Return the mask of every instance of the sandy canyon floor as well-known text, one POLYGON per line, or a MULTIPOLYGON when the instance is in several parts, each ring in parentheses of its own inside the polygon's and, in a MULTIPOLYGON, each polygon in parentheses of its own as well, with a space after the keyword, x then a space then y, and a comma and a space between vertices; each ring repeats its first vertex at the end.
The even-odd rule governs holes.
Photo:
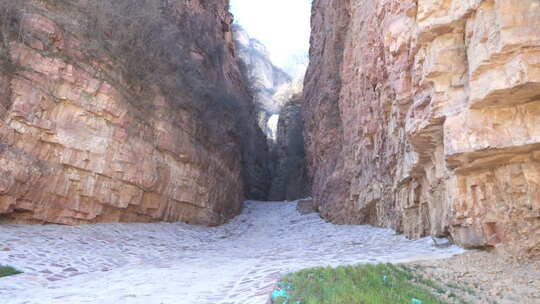
POLYGON ((179 223, 137 224, 104 224, 74 227, 51 225, 40 226, 0 225, 0 264, 13 266, 25 272, 20 275, 0 279, 0 303, 8 304, 31 303, 126 303, 187 304, 266 303, 277 279, 285 273, 315 266, 389 262, 406 262, 443 259, 465 252, 458 247, 436 248, 430 238, 410 240, 389 230, 365 226, 339 226, 327 223, 316 214, 300 215, 296 210, 296 203, 278 202, 250 202, 246 205, 243 213, 224 226, 212 228, 192 226, 179 223))

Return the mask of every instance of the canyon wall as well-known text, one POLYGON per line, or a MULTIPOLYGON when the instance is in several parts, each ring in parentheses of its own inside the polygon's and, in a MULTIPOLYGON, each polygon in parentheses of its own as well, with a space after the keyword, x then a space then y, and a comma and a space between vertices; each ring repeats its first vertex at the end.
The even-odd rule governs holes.
POLYGON ((236 43, 237 57, 251 91, 254 96, 254 100, 258 114, 258 119, 259 125, 269 139, 275 140, 276 136, 277 120, 284 101, 278 100, 274 96, 282 86, 289 84, 292 78, 271 62, 269 53, 265 45, 256 39, 250 37, 248 33, 240 26, 236 24, 233 27, 234 38, 236 43))
POLYGON ((416 0, 315 0, 313 4, 311 50, 311 61, 305 81, 304 106, 306 149, 315 202, 323 216, 336 223, 371 224, 393 228, 411 237, 433 236, 449 236, 464 247, 505 248, 516 254, 540 255, 540 2, 533 0, 450 0, 444 1, 416 0))
POLYGON ((254 107, 237 63, 231 27, 232 17, 228 11, 228 1, 139 1, 63 1, 17 1, 1 0, 0 97, 0 219, 18 222, 74 224, 125 221, 182 221, 195 224, 218 225, 239 213, 245 197, 264 199, 268 191, 266 170, 267 152, 264 135, 257 125, 254 107))
POLYGON ((303 78, 295 80, 288 85, 279 90, 275 98, 282 101, 283 105, 280 112, 278 121, 276 139, 273 147, 272 154, 274 161, 272 169, 272 182, 269 194, 269 200, 275 201, 294 200, 308 197, 311 193, 307 175, 303 132, 304 128, 301 108, 303 103, 302 94, 302 88, 303 78))
MULTIPOLYGON (((309 196, 309 185, 307 181, 303 135, 303 121, 301 113, 303 77, 292 80, 290 76, 271 62, 270 55, 265 45, 256 39, 251 38, 241 26, 234 24, 233 29, 234 38, 236 43, 239 64, 252 93, 254 98, 259 126, 266 135, 269 152, 267 178, 269 191, 267 199, 274 201, 294 200, 309 196)), ((295 70, 300 71, 303 63, 299 62, 295 70)))

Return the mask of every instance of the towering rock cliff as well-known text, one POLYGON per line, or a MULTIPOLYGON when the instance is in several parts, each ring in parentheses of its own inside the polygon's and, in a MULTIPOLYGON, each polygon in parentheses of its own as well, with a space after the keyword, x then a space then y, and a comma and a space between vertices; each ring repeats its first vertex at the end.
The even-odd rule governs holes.
POLYGON ((265 172, 267 154, 264 135, 257 126, 252 101, 237 65, 231 27, 232 20, 226 0, 210 1, 101 0, 89 1, 64 0, 24 1, 0 0, 1 27, 0 58, 0 219, 27 222, 74 224, 117 221, 184 221, 190 223, 213 225, 222 223, 239 212, 245 197, 264 198, 268 190, 265 172))
MULTIPOLYGON (((293 200, 309 196, 309 187, 307 181, 303 135, 303 121, 301 116, 302 92, 302 86, 303 78, 292 80, 290 76, 277 67, 271 62, 269 53, 265 46, 259 41, 250 37, 246 31, 239 25, 233 25, 233 32, 236 43, 239 62, 246 80, 254 97, 259 125, 267 137, 267 144, 269 148, 268 173, 267 179, 269 188, 268 199, 274 201, 293 200)), ((296 70, 301 70, 301 62, 296 70)))
POLYGON ((323 216, 337 223, 367 223, 394 228, 412 237, 451 235, 457 243, 467 247, 504 247, 520 254, 540 254, 540 73, 540 3, 535 0, 451 0, 445 1, 415 0, 315 0, 313 6, 311 50, 311 61, 305 81, 304 104, 307 155, 315 199, 323 216))
POLYGON ((303 132, 304 128, 301 108, 303 103, 302 94, 302 88, 303 78, 300 78, 281 88, 273 97, 283 105, 280 111, 276 134, 276 138, 273 146, 272 155, 274 162, 272 165, 272 183, 270 188, 269 199, 273 201, 295 200, 308 197, 310 194, 310 188, 307 175, 307 168, 306 164, 303 132))
POLYGON ((292 78, 271 62, 269 53, 265 45, 256 39, 250 37, 248 33, 240 26, 235 24, 233 27, 234 38, 236 43, 239 62, 243 68, 243 72, 252 92, 258 113, 259 126, 263 129, 268 138, 275 140, 278 115, 283 105, 283 101, 276 98, 274 96, 282 86, 289 84, 292 78))

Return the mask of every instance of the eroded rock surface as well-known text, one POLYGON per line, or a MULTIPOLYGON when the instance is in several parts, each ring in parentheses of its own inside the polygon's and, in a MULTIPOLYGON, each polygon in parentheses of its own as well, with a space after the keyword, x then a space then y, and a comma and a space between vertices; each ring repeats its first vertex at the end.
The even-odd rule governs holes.
POLYGON ((244 75, 254 97, 259 125, 267 137, 267 145, 269 149, 269 154, 267 176, 269 193, 267 198, 273 201, 292 200, 307 197, 310 191, 307 177, 303 136, 303 121, 301 113, 303 77, 298 77, 294 80, 271 62, 269 52, 261 42, 249 36, 247 32, 240 26, 235 24, 233 28, 233 32, 238 51, 238 59, 244 75))
MULTIPOLYGON (((125 221, 176 221, 212 225, 219 224, 239 213, 245 196, 256 198, 266 196, 264 169, 266 165, 265 137, 256 124, 253 106, 235 59, 231 27, 232 17, 228 11, 228 1, 220 0, 208 4, 203 1, 167 1, 167 12, 171 27, 181 26, 187 34, 198 38, 181 41, 173 37, 170 51, 183 54, 186 61, 178 64, 192 68, 193 77, 199 77, 203 86, 197 91, 187 83, 173 94, 158 86, 149 89, 133 85, 120 57, 116 58, 98 57, 86 48, 91 45, 82 31, 86 7, 72 8, 79 2, 21 1, 22 12, 3 19, 2 30, 0 91, 0 219, 21 222, 48 222, 66 224, 125 221), (19 32, 15 35, 7 28, 15 24, 19 32)), ((159 83, 175 86, 183 82, 181 69, 159 83)))
POLYGON ((256 39, 249 36, 246 30, 236 24, 232 26, 237 49, 238 59, 243 67, 243 72, 254 96, 254 100, 257 108, 259 125, 268 138, 275 140, 276 136, 277 122, 278 116, 283 105, 283 101, 274 97, 280 88, 291 82, 291 77, 286 73, 271 62, 269 53, 265 45, 256 39))
POLYGON ((538 255, 540 246, 540 56, 540 2, 533 0, 491 0, 405 1, 315 0, 312 21, 311 62, 306 78, 304 93, 307 155, 313 184, 314 198, 324 217, 339 223, 370 223, 394 228, 412 237, 451 234, 457 243, 467 247, 507 247, 514 253, 538 255))
POLYGON ((291 87, 296 87, 289 91, 293 94, 286 97, 286 101, 279 116, 276 140, 275 144, 273 145, 272 156, 275 161, 272 170, 272 182, 269 199, 275 201, 288 200, 290 201, 308 197, 311 190, 308 182, 303 133, 302 102, 302 87, 300 82, 293 82, 291 87))

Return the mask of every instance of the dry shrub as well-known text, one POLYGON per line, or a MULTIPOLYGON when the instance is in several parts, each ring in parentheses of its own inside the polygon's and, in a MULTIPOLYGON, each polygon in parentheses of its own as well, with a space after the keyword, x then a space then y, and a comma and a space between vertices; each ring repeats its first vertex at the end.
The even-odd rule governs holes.
MULTIPOLYGON (((27 33, 22 33, 18 25, 25 12, 39 11, 41 7, 48 7, 47 16, 55 21, 64 31, 78 37, 83 44, 82 49, 89 62, 94 60, 101 61, 106 58, 115 65, 110 70, 121 71, 124 78, 130 85, 149 89, 156 86, 175 103, 180 106, 204 110, 210 106, 235 106, 231 96, 225 91, 224 78, 221 74, 225 50, 221 41, 216 41, 216 29, 221 29, 217 19, 207 14, 188 9, 183 2, 164 0, 0 0, 0 29, 2 33, 2 44, 0 55, 6 60, 7 41, 14 38, 24 40, 27 33), (200 51, 205 59, 201 62, 193 59, 190 54, 194 50, 200 51), (210 72, 216 74, 212 79, 207 79, 210 72)), ((205 6, 216 5, 205 2, 205 6)), ((72 57, 73 62, 81 59, 72 57)))
MULTIPOLYGON (((254 121, 254 115, 246 92, 230 93, 223 67, 227 53, 222 36, 223 24, 216 16, 218 1, 201 1, 206 10, 188 9, 190 1, 166 0, 0 0, 0 34, 3 41, 0 47, 0 74, 10 75, 26 67, 15 67, 9 61, 8 42, 17 39, 25 43, 33 39, 40 39, 45 45, 45 56, 59 57, 79 68, 95 67, 92 62, 99 62, 106 68, 99 71, 99 76, 110 82, 125 95, 125 100, 134 105, 142 119, 153 111, 151 99, 156 87, 166 96, 170 104, 179 109, 189 110, 198 124, 194 131, 197 145, 205 145, 222 150, 222 154, 234 158, 241 157, 244 164, 244 178, 251 190, 265 178, 266 150, 264 136, 254 121), (37 12, 54 21, 67 36, 82 44, 79 48, 83 53, 83 58, 77 57, 48 43, 43 37, 32 37, 33 33, 23 33, 19 25, 25 14, 37 12), (192 52, 201 53, 203 60, 193 59, 192 52)), ((265 198, 247 195, 259 199, 265 198)))

